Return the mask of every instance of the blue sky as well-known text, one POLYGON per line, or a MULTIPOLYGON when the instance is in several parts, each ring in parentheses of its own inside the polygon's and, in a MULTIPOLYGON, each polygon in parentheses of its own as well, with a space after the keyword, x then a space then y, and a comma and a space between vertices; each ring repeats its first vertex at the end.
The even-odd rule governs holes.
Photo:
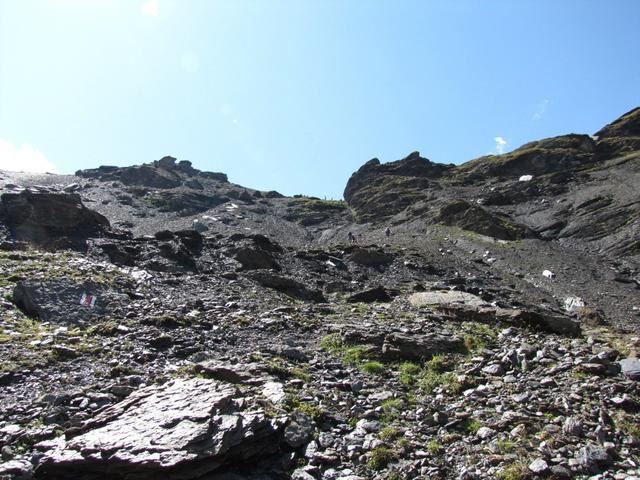
POLYGON ((226 172, 232 182, 259 189, 340 198, 349 174, 374 156, 384 162, 399 159, 416 150, 435 162, 460 163, 491 152, 508 151, 534 139, 573 132, 591 133, 640 103, 640 57, 639 1, 541 0, 500 1, 318 0, 0 0, 0 168, 48 169, 64 173, 105 164, 120 165, 140 164, 169 155, 191 160, 197 169, 226 172))

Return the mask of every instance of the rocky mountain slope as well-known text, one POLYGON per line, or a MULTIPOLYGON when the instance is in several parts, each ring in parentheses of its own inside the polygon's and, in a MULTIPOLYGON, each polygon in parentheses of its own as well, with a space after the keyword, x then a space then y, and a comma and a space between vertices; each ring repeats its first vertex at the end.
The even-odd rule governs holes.
POLYGON ((589 478, 640 478, 640 362, 637 357, 640 316, 640 109, 635 109, 591 136, 573 134, 529 143, 507 154, 479 158, 458 166, 433 163, 416 153, 394 163, 366 162, 346 183, 345 202, 259 191, 230 183, 225 174, 200 171, 172 157, 133 167, 98 167, 67 176, 0 172, 0 286, 2 290, 0 329, 0 478, 101 479, 240 479, 589 478))

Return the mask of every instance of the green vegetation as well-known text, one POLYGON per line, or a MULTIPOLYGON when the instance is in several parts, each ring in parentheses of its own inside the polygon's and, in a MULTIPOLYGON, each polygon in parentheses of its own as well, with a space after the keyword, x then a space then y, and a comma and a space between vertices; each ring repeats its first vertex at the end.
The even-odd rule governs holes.
POLYGON ((625 434, 630 436, 636 439, 640 439, 640 425, 628 416, 623 414, 617 418, 615 422, 617 429, 625 434))
POLYGON ((333 333, 324 336, 321 340, 320 344, 320 348, 325 350, 332 354, 336 355, 342 352, 344 346, 343 342, 339 333, 333 333))
POLYGON ((361 366, 361 370, 365 373, 375 375, 379 375, 383 373, 385 369, 384 365, 380 362, 376 361, 368 361, 361 366))
POLYGON ((438 373, 430 370, 426 370, 418 381, 418 387, 426 393, 433 393, 438 388, 442 388, 450 393, 459 393, 462 389, 463 385, 459 380, 457 375, 452 372, 438 373))
POLYGON ((284 404, 287 411, 293 412, 297 412, 302 413, 308 416, 317 422, 321 421, 324 416, 325 412, 321 408, 314 404, 308 402, 304 402, 300 400, 298 396, 292 394, 288 394, 285 399, 285 403, 284 404))
POLYGON ((400 432, 396 427, 390 426, 385 426, 379 433, 378 437, 383 441, 392 441, 397 438, 400 434, 400 432))
POLYGON ((279 357, 275 357, 270 359, 265 362, 266 371, 271 374, 275 375, 281 378, 285 378, 292 375, 284 359, 279 357))
POLYGON ((366 352, 364 348, 360 347, 349 347, 344 350, 342 362, 346 365, 356 366, 357 365, 364 361, 366 352))
POLYGON ((77 282, 91 281, 97 283, 111 285, 122 281, 123 276, 119 270, 115 268, 108 270, 87 268, 82 255, 71 251, 66 251, 59 253, 50 253, 33 249, 18 253, 7 251, 0 251, 0 264, 6 272, 0 279, 0 287, 8 287, 25 278, 48 280, 62 278, 77 282), (78 263, 82 263, 82 268, 78 268, 78 263))
POLYGON ((490 327, 488 325, 476 322, 464 322, 461 329, 465 332, 463 337, 465 346, 469 353, 473 353, 481 351, 495 342, 498 332, 490 327))
POLYGON ((479 420, 471 418, 472 419, 468 419, 465 425, 467 431, 470 433, 475 435, 482 426, 481 422, 479 420))
POLYGON ((386 466, 397 458, 396 453, 391 449, 387 447, 383 446, 379 446, 371 450, 367 464, 370 469, 378 471, 384 469, 386 466))
POLYGON ((322 200, 317 198, 301 197, 289 201, 288 206, 291 207, 300 207, 304 210, 312 212, 325 211, 341 211, 347 208, 346 202, 339 200, 322 200))
POLYGON ((497 441, 497 446, 500 453, 503 454, 511 453, 515 450, 516 446, 516 444, 512 441, 508 439, 500 439, 498 440, 497 441))
POLYGON ((500 480, 523 480, 529 478, 530 472, 526 463, 522 462, 518 462, 506 467, 502 470, 496 474, 496 478, 500 480))
POLYGON ((435 439, 433 439, 428 442, 427 447, 427 451, 433 455, 439 453, 442 448, 442 445, 435 439))
POLYGON ((421 370, 420 366, 414 363, 410 362, 405 362, 399 365, 399 374, 400 382, 406 387, 410 387, 416 384, 417 380, 417 376, 421 370))

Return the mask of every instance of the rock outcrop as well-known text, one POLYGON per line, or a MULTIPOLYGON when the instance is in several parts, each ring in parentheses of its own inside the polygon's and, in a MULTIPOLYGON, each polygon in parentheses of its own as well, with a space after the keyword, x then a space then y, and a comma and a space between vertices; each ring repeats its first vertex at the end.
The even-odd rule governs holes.
POLYGON ((235 388, 212 380, 196 379, 174 380, 165 385, 147 387, 134 392, 125 400, 105 410, 81 426, 80 433, 64 440, 53 450, 47 452, 36 471, 36 478, 57 479, 75 478, 98 479, 152 478, 158 476, 169 479, 195 479, 216 471, 237 471, 257 469, 267 464, 265 460, 279 450, 285 423, 283 419, 271 419, 262 411, 241 408, 241 398, 235 388))
POLYGON ((110 228, 109 221, 102 215, 89 209, 82 203, 81 198, 78 194, 60 193, 34 193, 29 190, 25 190, 20 193, 5 193, 0 196, 0 216, 9 228, 14 238, 20 241, 26 241, 49 248, 63 247, 82 247, 87 238, 104 235, 110 228))

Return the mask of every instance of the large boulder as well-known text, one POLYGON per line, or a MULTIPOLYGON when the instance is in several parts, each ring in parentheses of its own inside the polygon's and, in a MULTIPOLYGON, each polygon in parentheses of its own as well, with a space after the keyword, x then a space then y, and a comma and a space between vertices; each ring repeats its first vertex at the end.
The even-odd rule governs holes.
POLYGON ((347 254, 345 258, 350 261, 357 264, 368 267, 379 267, 386 266, 392 263, 394 258, 393 256, 375 248, 352 247, 347 254))
POLYGON ((65 279, 58 279, 54 280, 31 280, 19 281, 15 286, 13 292, 13 301, 26 313, 43 321, 75 325, 82 325, 94 320, 125 306, 128 300, 127 296, 104 284, 88 281, 80 283, 65 279))
POLYGON ((265 467, 265 459, 279 451, 286 419, 269 418, 262 409, 247 409, 248 401, 238 398, 239 394, 235 387, 209 379, 193 378, 184 380, 176 379, 164 385, 155 385, 138 390, 121 402, 104 410, 81 427, 79 434, 60 442, 59 446, 47 452, 36 469, 36 478, 55 480, 71 478, 96 479, 146 479, 157 478, 186 480, 200 478, 209 473, 238 472, 265 467))
POLYGON ((310 289, 301 283, 289 277, 280 275, 264 270, 256 270, 246 274, 250 279, 265 287, 274 289, 294 298, 308 301, 321 302, 325 301, 323 294, 317 290, 310 289))
POLYGON ((25 189, 20 193, 5 193, 0 196, 0 214, 10 229, 15 239, 25 241, 52 248, 59 246, 82 247, 87 238, 102 236, 110 229, 109 221, 102 215, 88 208, 82 203, 79 195, 66 193, 35 193, 25 189))

